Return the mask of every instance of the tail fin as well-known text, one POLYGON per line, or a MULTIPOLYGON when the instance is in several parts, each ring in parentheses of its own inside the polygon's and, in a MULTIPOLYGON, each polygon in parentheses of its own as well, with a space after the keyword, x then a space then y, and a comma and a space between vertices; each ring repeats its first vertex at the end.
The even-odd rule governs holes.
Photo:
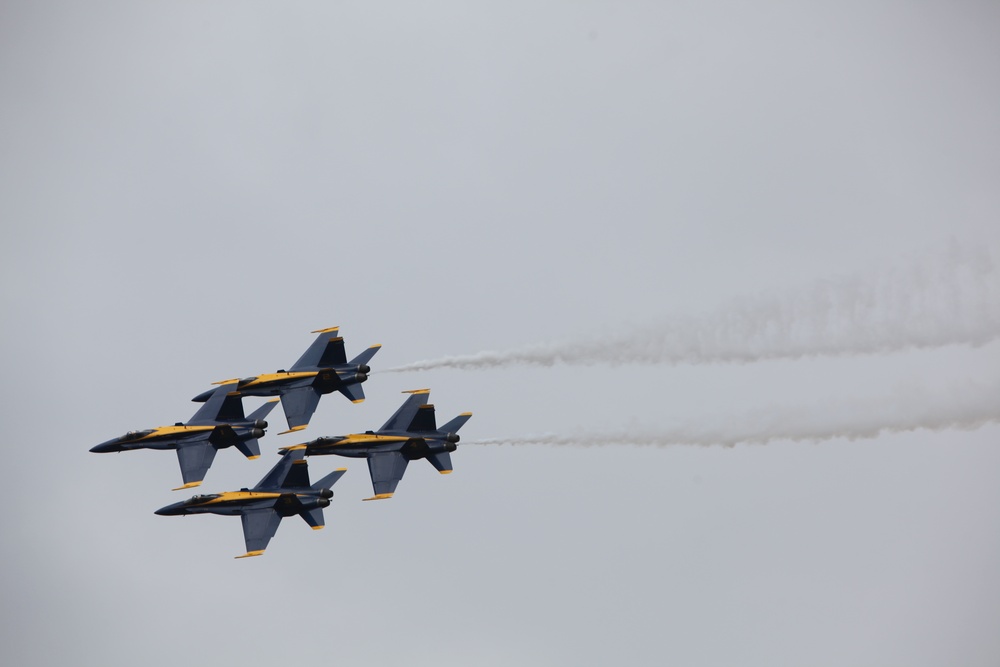
POLYGON ((457 433, 464 424, 471 418, 472 414, 471 412, 467 412, 461 414, 438 429, 439 432, 448 433, 457 433))
POLYGON ((381 344, 376 344, 371 346, 349 362, 349 365, 356 365, 367 364, 381 348, 381 344))

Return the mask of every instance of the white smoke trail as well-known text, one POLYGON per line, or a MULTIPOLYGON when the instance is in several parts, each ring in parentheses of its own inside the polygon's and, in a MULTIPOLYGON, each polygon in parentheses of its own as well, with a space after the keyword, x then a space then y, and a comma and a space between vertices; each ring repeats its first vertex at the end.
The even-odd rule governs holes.
POLYGON ((820 282, 807 289, 789 295, 742 298, 706 316, 670 319, 635 331, 593 339, 581 339, 535 344, 504 351, 490 351, 414 362, 383 372, 400 372, 444 368, 467 369, 497 368, 514 365, 673 364, 739 363, 808 357, 885 353, 910 348, 930 348, 956 344, 979 346, 1000 338, 1000 277, 990 252, 982 247, 967 252, 953 243, 942 255, 863 279, 858 277, 820 282))
POLYGON ((547 434, 481 439, 461 444, 490 445, 622 446, 627 445, 663 447, 683 445, 732 447, 738 444, 766 444, 779 441, 818 442, 841 438, 850 440, 874 438, 882 434, 900 433, 921 430, 976 429, 990 423, 1000 423, 1000 380, 988 385, 969 384, 935 396, 909 388, 892 397, 881 400, 841 401, 810 409, 780 408, 746 414, 739 418, 708 425, 688 425, 656 430, 629 429, 612 433, 547 434))

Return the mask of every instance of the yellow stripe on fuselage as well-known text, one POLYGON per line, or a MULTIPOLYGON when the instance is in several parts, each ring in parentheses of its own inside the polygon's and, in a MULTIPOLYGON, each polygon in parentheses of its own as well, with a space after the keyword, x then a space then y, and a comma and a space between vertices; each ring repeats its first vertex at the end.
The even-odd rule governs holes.
POLYGON ((216 427, 211 425, 202 425, 198 426, 168 426, 158 427, 150 433, 136 440, 147 440, 173 436, 180 434, 211 431, 216 427))
POLYGON ((314 377, 318 374, 318 371, 305 371, 301 372, 290 372, 266 374, 259 375, 249 382, 239 385, 239 389, 250 388, 273 383, 278 383, 296 379, 314 377))
POLYGON ((391 436, 372 434, 351 434, 344 437, 340 440, 327 446, 355 445, 358 444, 375 444, 405 442, 411 438, 404 436, 391 436))
POLYGON ((279 498, 282 494, 279 493, 267 492, 239 491, 241 492, 225 492, 198 505, 203 506, 227 503, 236 501, 251 500, 262 500, 279 498))

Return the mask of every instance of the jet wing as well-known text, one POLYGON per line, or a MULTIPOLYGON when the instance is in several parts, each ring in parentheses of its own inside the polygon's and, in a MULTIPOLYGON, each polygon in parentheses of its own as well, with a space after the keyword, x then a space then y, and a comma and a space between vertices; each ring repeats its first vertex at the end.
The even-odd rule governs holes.
POLYGON ((173 490, 183 489, 197 486, 201 483, 214 460, 217 450, 208 440, 201 440, 188 444, 178 444, 177 454, 182 474, 184 485, 173 490))
POLYGON ((318 405, 321 395, 310 386, 290 390, 281 395, 281 403, 290 430, 301 430, 307 426, 311 417, 318 405))
POLYGON ((368 465, 375 495, 367 500, 388 498, 392 496, 397 485, 404 475, 408 461, 400 452, 396 451, 374 453, 368 456, 368 465))
POLYGON ((318 335, 311 345, 295 363, 289 369, 293 371, 306 370, 313 370, 319 367, 346 363, 343 338, 339 337, 339 328, 334 327, 327 329, 315 331, 318 335))
POLYGON ((241 516, 247 553, 236 558, 256 556, 262 555, 270 540, 274 535, 281 521, 281 516, 272 508, 246 510, 241 516))
POLYGON ((429 390, 424 389, 405 393, 412 393, 403 404, 389 419, 379 430, 383 431, 397 430, 396 431, 406 430, 416 415, 421 406, 427 404, 429 397, 429 390))

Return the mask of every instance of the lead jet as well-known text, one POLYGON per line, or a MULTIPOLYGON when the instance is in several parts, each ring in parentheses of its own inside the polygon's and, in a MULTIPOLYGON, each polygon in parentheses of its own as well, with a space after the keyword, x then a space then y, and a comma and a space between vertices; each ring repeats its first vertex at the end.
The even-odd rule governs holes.
MULTIPOLYGON (((382 345, 373 345, 349 362, 347 362, 343 338, 338 335, 339 327, 312 331, 318 335, 312 344, 290 369, 225 382, 238 382, 237 390, 243 395, 256 396, 279 396, 289 429, 281 434, 305 429, 322 395, 338 391, 355 403, 364 402, 365 396, 361 384, 366 380, 371 369, 367 364, 382 345)), ((191 400, 197 402, 206 401, 212 392, 208 391, 191 400)))
POLYGON ((235 391, 237 384, 232 382, 212 390, 206 402, 186 424, 179 422, 172 426, 163 426, 151 429, 132 431, 91 448, 90 452, 103 453, 129 451, 137 449, 176 450, 184 484, 174 490, 199 486, 211 465, 218 450, 233 446, 251 460, 261 456, 257 439, 264 436, 268 424, 264 419, 273 408, 277 399, 268 402, 248 416, 244 416, 242 400, 235 391))
POLYGON ((428 404, 429 388, 403 392, 411 394, 380 430, 342 436, 322 437, 304 444, 306 456, 333 455, 367 459, 375 495, 364 500, 375 500, 391 498, 410 461, 425 458, 443 475, 453 471, 450 453, 456 450, 460 439, 457 432, 471 416, 471 412, 463 413, 438 429, 436 423, 434 404, 428 404))
POLYGON ((314 484, 310 484, 307 463, 304 457, 305 447, 297 446, 288 449, 281 459, 253 489, 244 488, 239 491, 195 496, 187 500, 169 505, 157 510, 155 514, 167 516, 210 513, 228 516, 237 515, 241 517, 247 553, 235 558, 242 558, 262 555, 284 517, 299 515, 316 531, 325 526, 323 508, 329 506, 333 493, 331 488, 347 470, 343 468, 334 471, 314 484))

